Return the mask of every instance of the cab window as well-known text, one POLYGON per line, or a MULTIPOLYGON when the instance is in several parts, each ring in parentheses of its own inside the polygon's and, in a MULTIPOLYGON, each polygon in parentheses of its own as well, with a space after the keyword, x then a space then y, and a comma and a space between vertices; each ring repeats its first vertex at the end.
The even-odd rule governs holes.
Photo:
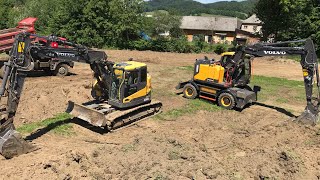
POLYGON ((127 74, 126 75, 127 85, 131 85, 136 84, 138 83, 139 73, 138 71, 129 71, 125 73, 127 74))
POLYGON ((221 60, 221 64, 224 68, 225 66, 226 65, 227 65, 234 56, 226 55, 224 57, 223 56, 221 60))
POLYGON ((146 82, 147 80, 147 70, 148 69, 144 68, 142 69, 141 70, 141 82, 146 82))

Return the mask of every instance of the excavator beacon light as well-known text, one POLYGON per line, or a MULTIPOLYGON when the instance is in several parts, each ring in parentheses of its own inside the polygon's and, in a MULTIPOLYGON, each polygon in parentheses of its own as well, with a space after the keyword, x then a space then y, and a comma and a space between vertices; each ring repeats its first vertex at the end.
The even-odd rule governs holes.
POLYGON ((56 42, 51 42, 51 47, 54 48, 58 48, 58 43, 56 42))

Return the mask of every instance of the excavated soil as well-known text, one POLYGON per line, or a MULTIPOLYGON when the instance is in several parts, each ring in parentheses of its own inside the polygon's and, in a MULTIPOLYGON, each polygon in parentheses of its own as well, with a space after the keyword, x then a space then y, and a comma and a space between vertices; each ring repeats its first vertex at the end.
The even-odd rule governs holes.
MULTIPOLYGON (((278 109, 254 105, 240 112, 221 110, 215 112, 199 111, 194 114, 188 114, 166 121, 150 118, 111 133, 103 134, 72 122, 74 134, 69 136, 60 136, 42 129, 32 135, 33 142, 41 149, 34 152, 17 157, 10 160, 0 159, 0 179, 171 179, 289 179, 320 179, 320 133, 319 126, 311 127, 292 122, 289 116, 278 109)), ((20 126, 26 123, 35 122, 51 117, 65 110, 68 100, 72 100, 78 103, 82 103, 90 100, 90 89, 93 78, 89 66, 84 64, 76 64, 71 76, 63 77, 45 76, 40 73, 31 73, 27 79, 15 121, 16 126, 20 126)), ((123 61, 132 57, 134 60, 147 63, 152 79, 152 85, 154 89, 153 97, 163 102, 163 111, 166 112, 171 109, 184 107, 189 101, 175 94, 174 86, 181 80, 188 80, 191 76, 190 71, 184 70, 185 66, 192 66, 196 58, 201 58, 206 54, 186 54, 128 51, 111 50, 107 51, 110 60, 123 61)), ((302 80, 300 64, 284 59, 258 58, 254 63, 254 74, 268 76, 280 77, 297 80, 302 80)), ((271 107, 277 105, 277 102, 268 102, 271 107)), ((208 57, 218 58, 218 56, 207 54, 208 57)), ((295 108, 302 111, 303 107, 295 108)))

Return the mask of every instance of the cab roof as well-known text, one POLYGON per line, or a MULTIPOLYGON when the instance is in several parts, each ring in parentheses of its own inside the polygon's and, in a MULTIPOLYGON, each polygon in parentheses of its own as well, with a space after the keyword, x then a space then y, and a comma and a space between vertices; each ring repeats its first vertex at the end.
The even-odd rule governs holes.
POLYGON ((220 55, 222 56, 232 56, 236 53, 234 52, 225 52, 220 55))
MULTIPOLYGON (((235 52, 225 52, 221 54, 221 57, 228 56, 234 56, 235 54, 235 52)), ((246 54, 245 55, 246 57, 250 57, 250 55, 246 54)))
POLYGON ((117 69, 129 70, 140 69, 141 67, 145 67, 148 66, 144 63, 133 61, 128 61, 126 62, 116 63, 113 67, 117 69))

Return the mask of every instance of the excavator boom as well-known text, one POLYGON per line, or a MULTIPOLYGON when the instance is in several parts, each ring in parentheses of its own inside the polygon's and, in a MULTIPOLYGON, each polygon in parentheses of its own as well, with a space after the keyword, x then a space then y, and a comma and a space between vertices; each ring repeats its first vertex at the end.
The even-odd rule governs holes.
POLYGON ((295 120, 305 123, 315 125, 318 120, 320 91, 319 90, 319 72, 317 55, 313 41, 310 39, 294 41, 289 41, 276 43, 272 43, 256 44, 252 46, 246 46, 242 47, 236 52, 234 56, 233 61, 236 67, 244 59, 245 53, 256 57, 269 56, 275 56, 298 55, 301 57, 300 63, 302 68, 304 81, 307 104, 304 112, 295 120), (302 46, 295 46, 293 47, 289 45, 296 43, 305 44, 302 46), (317 93, 314 95, 314 83, 315 81, 317 93))
POLYGON ((13 120, 17 110, 26 75, 25 71, 29 71, 33 69, 33 64, 29 55, 29 49, 31 41, 29 35, 23 33, 16 36, 14 44, 12 49, 10 52, 10 57, 9 61, 5 65, 5 72, 0 89, 0 95, 1 101, 6 101, 6 103, 1 106, 0 115, 1 113, 0 130, 0 152, 4 157, 9 158, 32 151, 34 147, 28 144, 16 130, 13 124, 13 120))
MULTIPOLYGON (((68 61, 74 61, 88 63, 95 72, 95 77, 98 79, 100 87, 104 89, 108 89, 108 68, 105 68, 113 65, 113 63, 106 61, 106 54, 102 51, 89 50, 87 47, 63 40, 55 36, 42 37, 35 34, 25 33, 19 33, 16 37, 12 48, 10 52, 10 57, 9 61, 5 63, 5 71, 0 88, 1 107, 0 112, 1 117, 0 122, 0 153, 6 158, 12 158, 12 157, 27 153, 36 149, 36 148, 25 141, 22 137, 15 129, 13 122, 17 110, 25 79, 27 75, 26 72, 33 70, 34 66, 33 58, 35 60, 41 56, 47 56, 51 58, 57 58, 61 54, 68 54, 68 61), (43 39, 51 42, 55 42, 62 46, 61 48, 44 47, 31 41, 35 37, 43 39)), ((108 94, 104 94, 102 98, 106 98, 108 94)))

